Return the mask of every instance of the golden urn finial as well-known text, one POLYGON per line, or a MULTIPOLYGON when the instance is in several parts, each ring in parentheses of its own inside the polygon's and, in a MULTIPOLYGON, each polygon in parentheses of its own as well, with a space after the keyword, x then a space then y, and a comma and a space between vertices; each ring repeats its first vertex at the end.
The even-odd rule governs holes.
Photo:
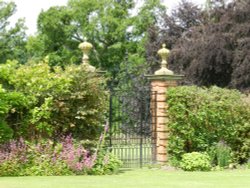
POLYGON ((166 44, 163 44, 162 47, 162 49, 161 49, 157 52, 158 54, 161 58, 162 59, 161 64, 161 68, 159 70, 155 71, 155 75, 172 75, 174 74, 173 71, 172 71, 168 69, 167 68, 167 59, 170 52, 166 47, 166 44))
POLYGON ((82 64, 85 68, 86 66, 87 71, 93 72, 95 71, 95 67, 90 65, 89 62, 89 56, 88 56, 90 51, 93 47, 93 45, 91 43, 87 42, 87 38, 84 38, 84 42, 80 43, 78 47, 82 50, 83 54, 82 60, 82 64))

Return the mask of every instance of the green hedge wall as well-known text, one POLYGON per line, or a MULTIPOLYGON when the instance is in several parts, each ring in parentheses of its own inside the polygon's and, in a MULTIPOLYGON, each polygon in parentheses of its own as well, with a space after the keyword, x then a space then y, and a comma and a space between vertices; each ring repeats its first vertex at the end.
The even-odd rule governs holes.
POLYGON ((213 147, 222 142, 231 148, 233 152, 235 162, 242 163, 246 162, 249 158, 250 148, 250 105, 243 101, 244 97, 240 92, 235 90, 223 89, 217 87, 205 88, 201 88, 194 86, 185 86, 181 87, 171 88, 167 90, 167 97, 169 122, 167 126, 170 132, 168 152, 173 163, 180 161, 183 154, 196 151, 201 152, 209 151, 213 147))

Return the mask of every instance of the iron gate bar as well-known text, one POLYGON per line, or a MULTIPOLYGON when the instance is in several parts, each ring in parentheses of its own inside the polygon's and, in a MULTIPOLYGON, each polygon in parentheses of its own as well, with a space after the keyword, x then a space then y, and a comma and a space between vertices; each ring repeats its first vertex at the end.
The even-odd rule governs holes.
MULTIPOLYGON (((109 105, 109 130, 112 129, 112 91, 110 92, 109 105)), ((109 131, 109 146, 112 146, 111 131, 109 131)))
MULTIPOLYGON (((140 134, 140 168, 142 168, 142 141, 143 143, 142 136, 142 131, 140 134)), ((140 115, 141 115, 140 130, 141 132, 143 127, 142 123, 143 119, 142 121, 143 116, 142 118, 142 113, 140 115)), ((143 108, 142 105, 143 104, 141 101, 140 105, 141 103, 140 108, 141 108, 140 111, 141 109, 141 113, 143 108)), ((143 93, 139 94, 142 95, 142 94, 143 93)))

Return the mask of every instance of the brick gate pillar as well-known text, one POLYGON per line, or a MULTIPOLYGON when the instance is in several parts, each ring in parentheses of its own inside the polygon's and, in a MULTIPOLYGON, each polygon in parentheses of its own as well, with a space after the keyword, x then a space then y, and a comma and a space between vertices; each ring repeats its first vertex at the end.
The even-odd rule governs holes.
POLYGON ((151 84, 151 94, 152 92, 151 101, 152 124, 152 125, 155 132, 156 152, 156 161, 158 164, 162 164, 166 163, 168 159, 167 152, 167 148, 169 135, 167 125, 168 120, 167 111, 167 99, 166 92, 168 88, 177 86, 177 82, 183 78, 183 76, 181 75, 176 75, 171 71, 167 69, 167 59, 169 52, 169 50, 165 48, 165 45, 162 46, 164 47, 160 50, 158 52, 162 59, 161 65, 161 69, 155 72, 154 75, 147 75, 147 78, 150 80, 151 84))

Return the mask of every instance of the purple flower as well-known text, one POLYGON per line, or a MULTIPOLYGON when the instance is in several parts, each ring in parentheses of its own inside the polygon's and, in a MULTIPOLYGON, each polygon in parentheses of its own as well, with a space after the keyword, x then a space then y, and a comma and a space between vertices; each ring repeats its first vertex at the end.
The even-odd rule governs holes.
MULTIPOLYGON (((29 159, 29 156, 35 156, 35 160, 38 162, 41 160, 50 160, 53 165, 57 165, 57 162, 64 162, 67 166, 69 168, 73 171, 81 173, 87 169, 91 169, 94 165, 97 157, 97 152, 92 154, 81 145, 75 144, 73 139, 71 135, 63 137, 60 143, 55 147, 48 142, 50 141, 44 142, 40 142, 37 144, 31 144, 27 145, 23 139, 15 141, 11 141, 7 144, 0 145, 0 163, 8 161, 14 161, 20 163, 24 163, 31 162, 28 160, 34 160, 33 157, 29 159)), ((101 136, 104 137, 104 135, 101 136)))
POLYGON ((101 143, 102 142, 104 137, 104 135, 102 133, 99 139, 101 143))
POLYGON ((104 130, 105 133, 108 132, 109 128, 108 120, 105 125, 104 130))

